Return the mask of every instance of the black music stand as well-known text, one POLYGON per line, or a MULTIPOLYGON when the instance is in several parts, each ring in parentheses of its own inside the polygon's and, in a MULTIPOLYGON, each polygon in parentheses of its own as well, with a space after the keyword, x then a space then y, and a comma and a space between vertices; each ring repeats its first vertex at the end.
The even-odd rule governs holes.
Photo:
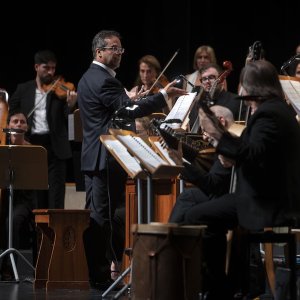
POLYGON ((8 238, 8 249, 3 252, 0 256, 1 259, 4 255, 9 254, 16 282, 19 282, 19 278, 13 254, 14 253, 18 254, 35 272, 35 269, 31 263, 16 249, 12 247, 13 233, 13 193, 14 189, 19 190, 43 190, 48 189, 48 177, 47 154, 46 149, 41 146, 23 145, 0 145, 0 163, 1 167, 0 174, 0 188, 9 188, 9 193, 8 238))

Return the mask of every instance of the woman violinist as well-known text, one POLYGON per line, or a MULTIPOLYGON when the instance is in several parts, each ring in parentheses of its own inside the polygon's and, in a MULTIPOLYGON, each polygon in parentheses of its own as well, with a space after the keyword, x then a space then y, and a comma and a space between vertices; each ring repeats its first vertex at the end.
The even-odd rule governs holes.
POLYGON ((39 191, 38 208, 64 208, 65 187, 66 175, 66 160, 72 157, 71 147, 68 138, 68 114, 75 108, 76 98, 76 92, 67 90, 62 94, 62 85, 68 86, 62 79, 56 79, 55 75, 57 60, 55 55, 52 51, 44 50, 36 53, 34 57, 34 68, 36 72, 36 79, 19 84, 16 90, 9 99, 9 113, 17 111, 23 112, 28 118, 29 129, 27 135, 31 144, 43 146, 47 150, 48 156, 48 177, 49 189, 46 191, 39 191))
MULTIPOLYGON (((149 94, 153 94, 158 93, 160 89, 164 88, 169 82, 164 74, 161 75, 157 83, 153 87, 153 84, 161 73, 161 66, 157 58, 152 55, 145 55, 138 61, 139 71, 138 75, 135 81, 134 87, 132 88, 130 92, 146 91, 150 89, 149 94)), ((165 108, 163 112, 167 114, 172 107, 171 100, 168 104, 168 108, 165 108)))

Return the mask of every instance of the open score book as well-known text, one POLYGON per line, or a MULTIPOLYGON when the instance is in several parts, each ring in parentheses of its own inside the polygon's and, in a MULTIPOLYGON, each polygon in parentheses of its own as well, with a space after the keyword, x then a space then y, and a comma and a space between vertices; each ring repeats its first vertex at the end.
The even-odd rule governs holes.
POLYGON ((279 76, 280 82, 287 98, 293 107, 297 114, 298 115, 300 116, 300 78, 293 77, 287 76, 279 76))
MULTIPOLYGON (((158 155, 141 137, 138 137, 134 132, 118 129, 110 129, 109 132, 111 133, 115 140, 119 141, 124 148, 117 153, 117 150, 110 150, 109 147, 116 147, 116 144, 109 142, 107 144, 108 138, 104 136, 99 137, 103 141, 108 150, 113 154, 112 151, 118 156, 117 160, 119 161, 126 171, 133 169, 127 164, 133 159, 129 159, 128 155, 135 159, 140 166, 145 169, 155 178, 168 178, 175 177, 179 174, 183 167, 172 164, 158 155)), ((137 166, 135 166, 136 170, 134 173, 138 170, 137 166)), ((133 174, 132 170, 130 174, 133 174)))
MULTIPOLYGON (((165 121, 171 120, 173 119, 177 119, 181 121, 181 124, 175 124, 175 127, 180 127, 185 121, 189 114, 189 113, 193 106, 197 94, 198 93, 195 92, 191 93, 186 94, 188 95, 183 95, 179 97, 171 110, 165 119, 165 121)), ((174 126, 171 125, 173 124, 169 124, 170 127, 174 128, 174 126)))

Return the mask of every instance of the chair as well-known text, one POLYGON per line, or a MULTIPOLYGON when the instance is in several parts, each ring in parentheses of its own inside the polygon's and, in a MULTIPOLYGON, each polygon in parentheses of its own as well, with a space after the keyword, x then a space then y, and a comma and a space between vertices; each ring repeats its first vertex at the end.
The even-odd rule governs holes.
MULTIPOLYGON (((275 271, 273 249, 274 251, 274 244, 279 243, 285 243, 285 260, 284 260, 288 267, 290 272, 290 278, 289 287, 290 299, 297 299, 296 280, 296 235, 291 227, 274 227, 272 228, 264 228, 264 231, 260 232, 247 232, 247 241, 248 245, 247 249, 250 250, 250 243, 259 243, 264 245, 264 262, 267 279, 272 295, 275 296, 276 292, 276 280, 275 271)), ((249 258, 249 252, 248 255, 249 258)))

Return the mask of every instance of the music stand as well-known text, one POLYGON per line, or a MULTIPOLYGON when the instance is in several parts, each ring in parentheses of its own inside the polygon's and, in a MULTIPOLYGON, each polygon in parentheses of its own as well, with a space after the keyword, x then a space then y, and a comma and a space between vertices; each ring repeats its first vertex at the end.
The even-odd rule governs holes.
POLYGON ((14 189, 19 190, 41 190, 48 189, 48 177, 47 154, 46 149, 41 146, 25 145, 0 145, 0 163, 1 167, 0 174, 0 188, 9 188, 9 194, 8 237, 8 249, 3 252, 0 256, 0 258, 4 257, 6 254, 10 254, 10 258, 16 282, 19 282, 19 278, 13 254, 14 251, 17 254, 35 271, 35 269, 31 263, 16 249, 12 247, 13 235, 13 193, 14 189))
MULTIPOLYGON (((138 224, 142 224, 142 185, 141 178, 137 177, 137 203, 138 209, 137 207, 138 213, 138 224)), ((113 290, 115 286, 124 279, 127 274, 131 272, 132 269, 131 264, 127 267, 127 269, 122 272, 117 279, 113 282, 109 288, 105 290, 101 297, 103 299, 107 296, 109 292, 113 290)), ((121 290, 117 292, 113 298, 113 299, 117 299, 131 286, 131 282, 127 283, 129 284, 124 285, 124 286, 121 290)))

